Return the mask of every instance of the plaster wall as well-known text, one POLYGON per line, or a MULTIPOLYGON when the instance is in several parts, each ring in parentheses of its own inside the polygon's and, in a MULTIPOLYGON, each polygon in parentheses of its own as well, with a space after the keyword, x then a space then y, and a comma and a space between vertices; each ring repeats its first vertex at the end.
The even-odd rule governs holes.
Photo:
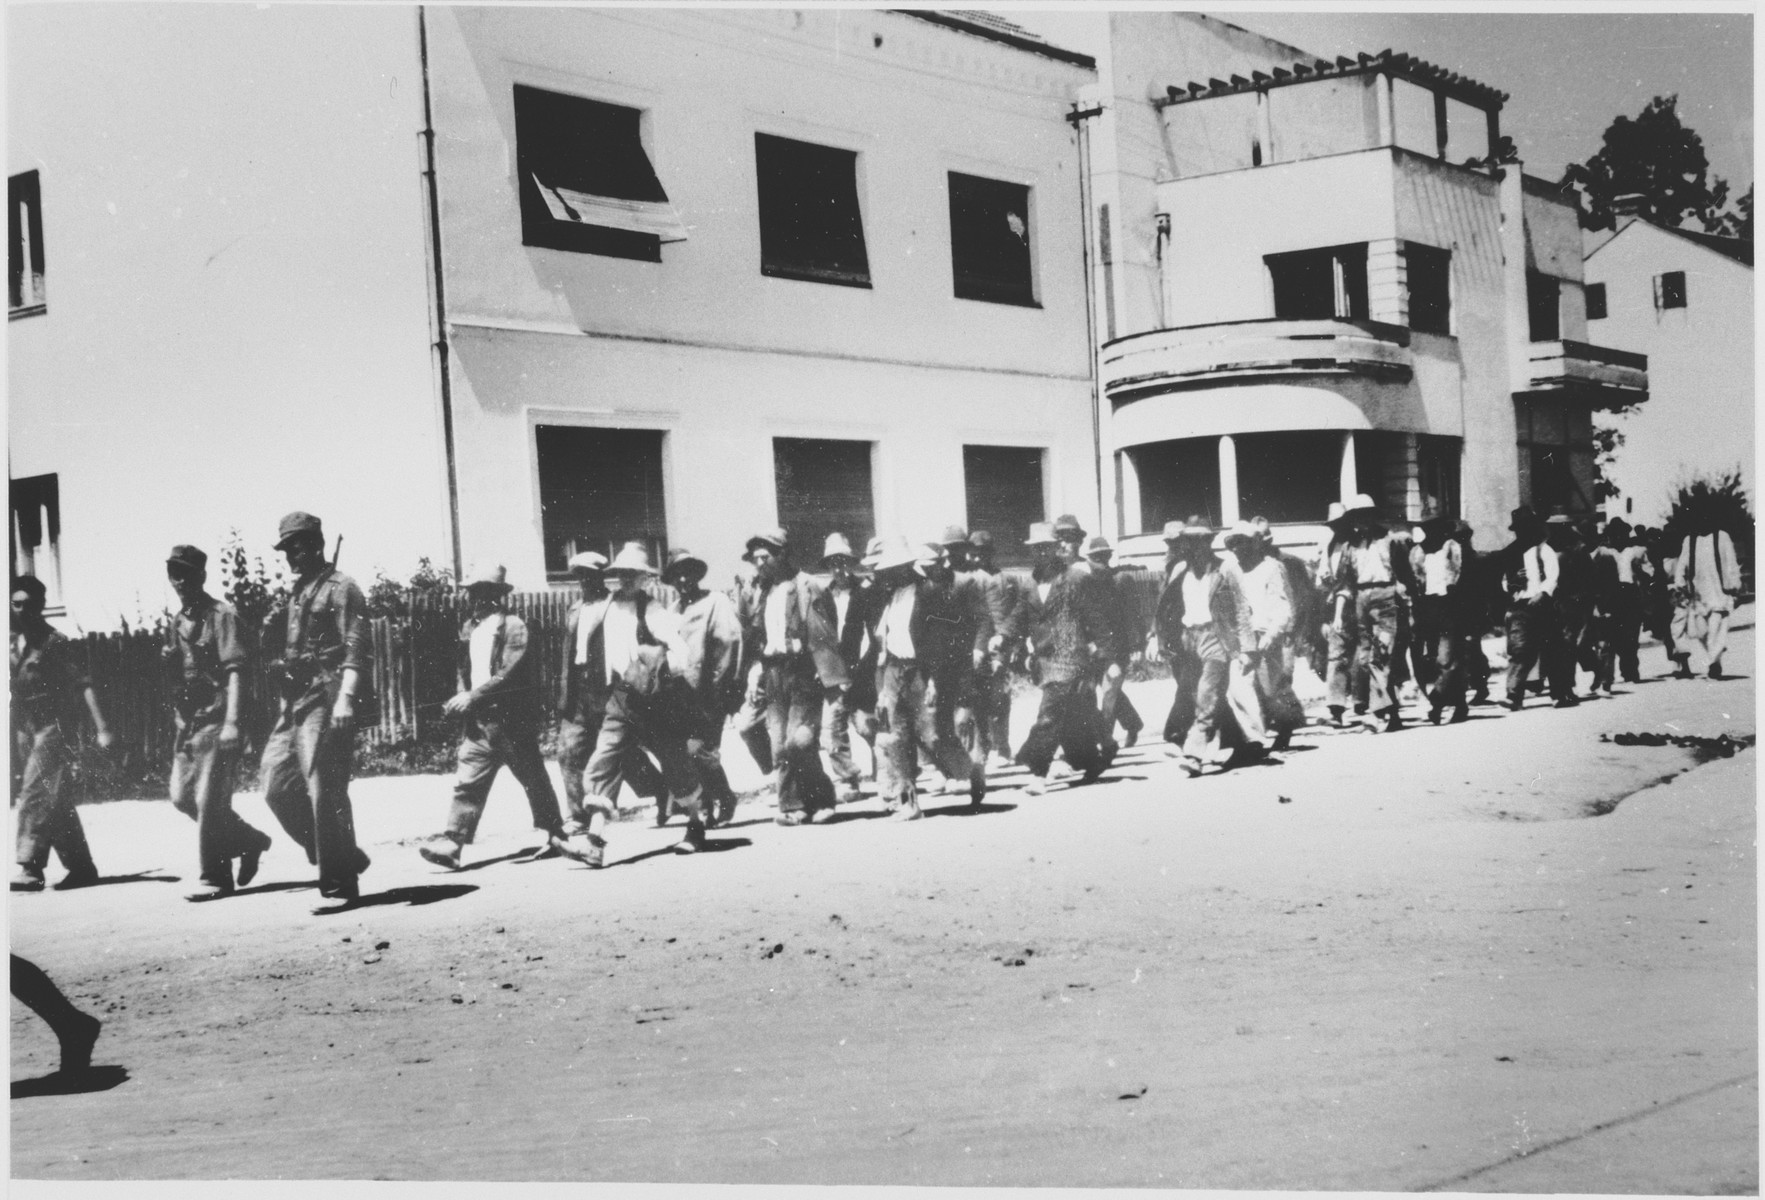
POLYGON ((1645 222, 1633 222, 1586 260, 1587 282, 1605 283, 1609 316, 1589 322, 1590 336, 1600 344, 1649 355, 1649 399, 1628 415, 1595 414, 1600 425, 1622 431, 1625 440, 1606 473, 1620 491, 1606 509, 1635 523, 1657 524, 1666 516, 1679 483, 1697 474, 1712 475, 1737 468, 1756 506, 1755 436, 1754 305, 1752 268, 1645 222), (1675 270, 1686 272, 1687 307, 1657 311, 1654 301, 1654 277, 1675 270))
POLYGON ((172 543, 195 543, 214 556, 230 527, 268 558, 278 519, 292 508, 313 511, 346 540, 341 567, 358 578, 409 571, 421 554, 445 560, 448 546, 443 458, 431 365, 419 138, 421 97, 415 12, 402 6, 30 5, 8 11, 8 174, 37 169, 42 185, 47 311, 8 324, 9 473, 59 475, 62 582, 69 628, 108 629, 174 605, 162 563, 172 543))

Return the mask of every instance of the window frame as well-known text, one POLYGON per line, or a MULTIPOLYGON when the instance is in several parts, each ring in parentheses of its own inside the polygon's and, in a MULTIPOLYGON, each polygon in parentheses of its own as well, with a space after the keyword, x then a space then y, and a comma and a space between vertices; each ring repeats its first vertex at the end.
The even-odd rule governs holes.
POLYGON ((1036 188, 1031 184, 953 169, 945 169, 945 181, 948 212, 953 296, 958 299, 1028 308, 1041 308, 1038 274, 1036 188), (988 278, 972 271, 965 275, 960 261, 965 243, 960 226, 971 223, 966 220, 959 221, 958 202, 958 180, 967 181, 961 186, 979 185, 978 191, 1011 189, 1022 194, 1022 218, 1024 225, 1021 287, 1000 277, 988 278))
POLYGON ((543 429, 563 429, 580 432, 619 433, 645 433, 659 435, 660 533, 652 528, 644 537, 658 566, 665 561, 667 548, 671 545, 675 521, 674 508, 677 491, 673 465, 674 436, 678 425, 664 414, 628 413, 612 419, 563 410, 534 410, 529 412, 529 461, 531 469, 533 511, 540 543, 540 556, 548 583, 568 582, 572 577, 567 569, 568 553, 564 555, 565 569, 554 569, 546 559, 547 534, 545 505, 546 489, 540 462, 540 442, 543 429))
POLYGON ((1689 308, 1687 272, 1681 270, 1662 272, 1653 279, 1656 312, 1662 312, 1672 309, 1685 309, 1689 308))
POLYGON ((756 208, 761 276, 868 290, 872 289, 874 277, 868 248, 864 170, 865 153, 860 150, 757 129, 753 133, 756 208), (795 145, 828 155, 850 160, 851 215, 856 221, 856 246, 862 258, 862 268, 813 264, 800 259, 790 260, 786 246, 768 238, 768 228, 777 229, 781 223, 797 229, 801 222, 785 220, 783 215, 768 216, 769 202, 777 202, 768 192, 777 159, 769 167, 768 154, 761 149, 765 142, 795 145))
POLYGON ((1607 319, 1609 315, 1609 300, 1606 282, 1586 282, 1584 286, 1584 295, 1585 315, 1587 320, 1598 320, 1607 319))
POLYGON ((1451 250, 1416 242, 1405 242, 1406 287, 1409 309, 1409 328, 1414 331, 1454 337, 1455 309, 1452 264, 1453 256, 1451 250), (1442 294, 1438 326, 1417 324, 1417 294, 1415 286, 1416 265, 1430 260, 1438 263, 1441 269, 1440 284, 1442 294))
POLYGON ((1364 321, 1370 319, 1370 290, 1368 276, 1369 243, 1359 242, 1306 248, 1263 255, 1265 279, 1269 288, 1270 312, 1276 320, 1315 320, 1364 321), (1332 276, 1332 311, 1331 315, 1285 314, 1281 312, 1282 288, 1277 279, 1278 267, 1328 255, 1332 276), (1358 282, 1358 291, 1353 285, 1358 282))
POLYGON ((45 586, 45 614, 52 616, 65 615, 62 588, 61 519, 59 496, 59 472, 48 472, 33 476, 9 478, 9 546, 12 572, 16 576, 29 575, 39 579, 45 586), (20 519, 21 501, 34 496, 39 500, 34 506, 38 514, 32 518, 41 540, 27 545, 24 537, 25 525, 20 519))
POLYGON ((1548 343, 1562 340, 1562 317, 1561 308, 1562 280, 1542 272, 1528 269, 1526 276, 1528 323, 1528 340, 1532 343, 1548 343), (1543 287, 1546 283, 1550 286, 1550 323, 1548 336, 1539 336, 1538 316, 1545 311, 1543 287))
POLYGON ((34 169, 9 176, 9 320, 46 314, 46 277, 40 171, 34 169), (25 219, 20 219, 22 207, 25 219))

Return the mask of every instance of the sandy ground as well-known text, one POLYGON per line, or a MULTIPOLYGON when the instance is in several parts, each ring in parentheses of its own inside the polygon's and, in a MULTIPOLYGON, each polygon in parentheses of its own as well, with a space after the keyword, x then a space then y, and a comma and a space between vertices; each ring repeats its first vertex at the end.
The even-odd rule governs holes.
MULTIPOLYGON (((678 833, 639 820, 614 826, 608 870, 508 860, 533 840, 517 788, 501 780, 467 870, 449 876, 421 861, 407 841, 441 826, 448 786, 434 777, 360 781, 354 790, 361 838, 374 857, 359 907, 319 909, 309 870, 252 794, 239 809, 278 838, 257 883, 231 901, 193 907, 194 829, 161 801, 83 809, 107 886, 12 898, 12 941, 107 1022, 97 1056, 106 1090, 14 1099, 11 1172, 22 1179, 347 1178, 1678 1193, 1758 1191, 1754 752, 1704 764, 1682 749, 1620 747, 1598 739, 1621 730, 1752 734, 1754 681, 1717 682, 1652 680, 1571 711, 1477 709, 1470 725, 1381 735, 1306 733, 1282 763, 1189 782, 1154 748, 1128 751, 1105 783, 1029 799, 1009 773, 979 810, 960 801, 916 824, 881 821, 875 801, 844 807, 829 826, 778 828, 763 801, 745 805, 714 854, 669 855, 678 833)), ((54 1042, 15 1001, 11 1031, 14 1087, 53 1068, 54 1042)), ((1753 675, 1753 632, 1740 632, 1728 669, 1753 675)), ((1155 726, 1170 685, 1143 684, 1136 693, 1155 726)), ((1644 655, 1645 677, 1665 672, 1658 648, 1644 655)))

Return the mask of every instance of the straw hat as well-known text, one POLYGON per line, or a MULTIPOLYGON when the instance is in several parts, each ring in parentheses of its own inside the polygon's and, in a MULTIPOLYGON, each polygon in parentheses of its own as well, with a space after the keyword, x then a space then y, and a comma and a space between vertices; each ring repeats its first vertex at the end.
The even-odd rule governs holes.
POLYGON ((627 542, 605 569, 607 573, 621 573, 655 575, 657 571, 652 564, 648 549, 642 543, 627 542))
POLYGON ((585 551, 574 555, 568 560, 567 567, 572 574, 588 574, 605 572, 608 562, 607 557, 599 552, 585 551))
POLYGON ((1056 537, 1052 525, 1046 522, 1031 523, 1024 545, 1028 547, 1039 545, 1052 545, 1059 544, 1060 539, 1056 537))
POLYGON ((824 565, 831 559, 839 556, 857 562, 857 557, 849 541, 843 533, 833 532, 828 535, 824 543, 824 550, 821 561, 824 565))
POLYGON ((461 588, 468 591, 479 588, 493 590, 500 595, 508 595, 514 588, 506 582, 506 569, 500 565, 480 565, 465 573, 460 584, 461 588))

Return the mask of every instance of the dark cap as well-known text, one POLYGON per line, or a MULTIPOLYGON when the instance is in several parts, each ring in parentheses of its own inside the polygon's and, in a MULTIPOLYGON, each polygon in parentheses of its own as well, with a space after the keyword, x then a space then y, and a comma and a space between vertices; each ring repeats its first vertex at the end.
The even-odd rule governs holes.
POLYGON ((166 560, 167 567, 179 566, 192 571, 206 571, 207 555, 199 548, 189 545, 180 544, 173 547, 166 560))
POLYGON ((278 539, 273 548, 280 551, 294 537, 304 534, 311 534, 322 538, 323 534, 320 519, 308 513, 296 511, 288 514, 280 521, 278 529, 278 539))
POLYGON ((24 592, 40 603, 46 599, 46 588, 42 581, 35 577, 26 575, 13 577, 9 595, 24 592))
POLYGON ((763 547, 775 554, 783 554, 788 548, 788 536, 785 530, 779 527, 759 532, 747 539, 743 558, 748 558, 756 548, 763 547))
POLYGON ((1512 510, 1509 529, 1516 532, 1525 529, 1537 528, 1541 524, 1540 519, 1534 509, 1526 505, 1522 505, 1512 510))
POLYGON ((1085 532, 1075 516, 1068 514, 1058 516, 1052 525, 1052 532, 1056 540, 1084 541, 1085 532))
POLYGON ((664 580, 680 577, 687 577, 696 582, 703 579, 708 571, 708 566, 703 560, 683 549, 677 549, 670 553, 662 576, 664 580))

